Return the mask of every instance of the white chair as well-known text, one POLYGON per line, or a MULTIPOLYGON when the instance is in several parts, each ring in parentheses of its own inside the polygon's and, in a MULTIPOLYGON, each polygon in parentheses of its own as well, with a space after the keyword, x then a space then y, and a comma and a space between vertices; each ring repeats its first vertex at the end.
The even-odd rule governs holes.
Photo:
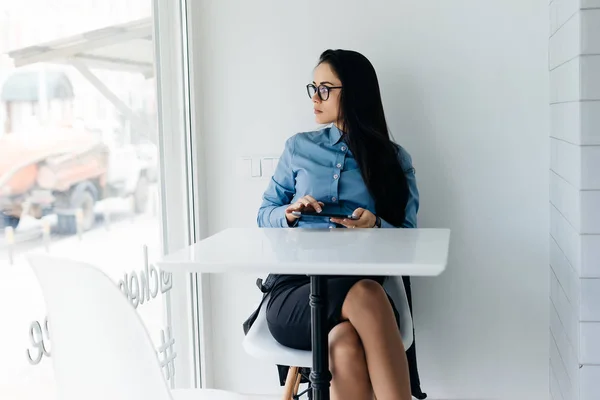
MULTIPOLYGON (((283 399, 290 400, 298 394, 298 388, 300 381, 299 368, 310 368, 312 364, 312 352, 292 349, 279 344, 272 336, 268 328, 266 317, 266 307, 269 299, 265 299, 254 323, 243 340, 243 346, 246 352, 253 357, 279 365, 291 366, 286 381, 283 399)), ((393 300, 399 315, 401 335, 405 349, 409 348, 413 341, 413 324, 405 289, 401 277, 390 277, 384 283, 384 289, 393 300)))
POLYGON ((209 399, 224 400, 241 400, 249 397, 216 390, 193 389, 170 391, 164 378, 154 346, 140 317, 112 280, 99 270, 89 265, 75 261, 54 258, 42 255, 31 255, 29 261, 40 283, 46 304, 52 344, 52 358, 59 400, 134 400, 205 400, 209 399))

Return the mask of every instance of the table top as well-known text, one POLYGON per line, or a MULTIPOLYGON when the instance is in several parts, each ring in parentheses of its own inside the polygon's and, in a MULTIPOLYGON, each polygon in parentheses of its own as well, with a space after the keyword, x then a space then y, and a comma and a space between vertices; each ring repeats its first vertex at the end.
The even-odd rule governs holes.
POLYGON ((199 242, 166 256, 156 263, 162 270, 170 272, 223 273, 234 272, 238 273, 326 275, 394 275, 435 276, 443 272, 447 263, 450 234, 449 229, 337 229, 231 228, 220 232, 199 242))

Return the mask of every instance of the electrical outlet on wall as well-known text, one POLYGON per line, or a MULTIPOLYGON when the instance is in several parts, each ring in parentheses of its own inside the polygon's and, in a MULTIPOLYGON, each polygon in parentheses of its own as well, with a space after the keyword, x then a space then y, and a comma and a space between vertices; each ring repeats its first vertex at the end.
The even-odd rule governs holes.
POLYGON ((252 158, 251 161, 251 177, 254 178, 260 177, 262 176, 262 172, 261 159, 259 158, 252 158))
POLYGON ((266 178, 270 179, 273 175, 276 167, 279 161, 279 157, 265 156, 243 156, 236 159, 236 175, 241 178, 266 178))
POLYGON ((273 176, 278 160, 278 158, 269 157, 265 157, 261 159, 262 171, 262 177, 269 178, 273 176))

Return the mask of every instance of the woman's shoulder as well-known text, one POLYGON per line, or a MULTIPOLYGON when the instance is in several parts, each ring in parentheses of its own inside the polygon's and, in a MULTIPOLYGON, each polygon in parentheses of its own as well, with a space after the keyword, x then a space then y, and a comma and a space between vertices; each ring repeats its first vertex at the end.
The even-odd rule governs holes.
POLYGON ((405 148, 400 145, 396 143, 394 143, 398 150, 397 154, 400 161, 402 167, 404 171, 406 171, 412 168, 413 168, 412 156, 410 154, 405 148))
POLYGON ((299 132, 294 135, 288 139, 289 143, 294 145, 303 144, 317 144, 322 143, 327 140, 329 140, 329 134, 330 127, 324 127, 319 129, 311 131, 299 132))
POLYGON ((328 127, 317 130, 297 133, 288 138, 285 143, 285 152, 293 155, 299 151, 303 153, 309 152, 313 149, 315 145, 318 146, 328 140, 329 140, 329 136, 328 127))

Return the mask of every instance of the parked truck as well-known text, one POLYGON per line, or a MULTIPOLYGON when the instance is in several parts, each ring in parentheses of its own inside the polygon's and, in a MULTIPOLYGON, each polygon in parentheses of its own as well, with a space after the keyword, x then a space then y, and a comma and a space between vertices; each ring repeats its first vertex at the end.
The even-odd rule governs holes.
POLYGON ((121 197, 132 196, 135 211, 140 213, 146 210, 150 180, 156 175, 151 161, 140 157, 134 146, 126 146, 119 149, 111 149, 96 135, 84 130, 74 129, 64 129, 55 131, 45 131, 34 134, 8 134, 0 137, 0 210, 1 214, 0 225, 18 227, 21 216, 25 213, 39 218, 47 214, 57 214, 57 232, 63 234, 74 234, 78 229, 89 230, 95 222, 94 208, 97 201, 112 197, 121 197))

